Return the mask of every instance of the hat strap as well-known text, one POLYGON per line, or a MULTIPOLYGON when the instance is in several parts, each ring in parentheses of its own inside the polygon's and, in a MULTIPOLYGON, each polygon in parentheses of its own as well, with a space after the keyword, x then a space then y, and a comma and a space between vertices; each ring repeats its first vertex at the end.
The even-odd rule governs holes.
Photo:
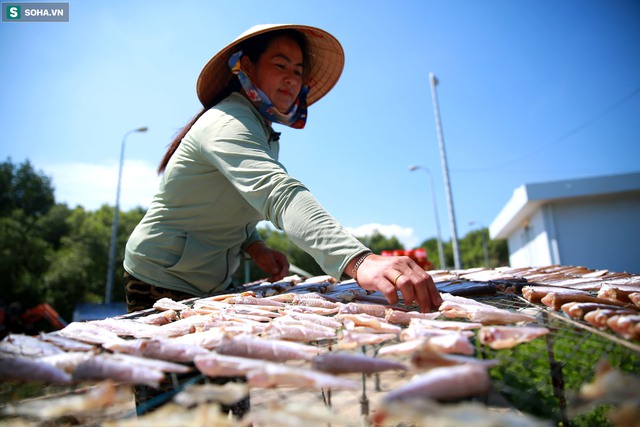
POLYGON ((296 100, 287 113, 281 113, 273 104, 264 92, 254 85, 245 72, 241 69, 240 62, 243 51, 239 51, 230 56, 228 63, 232 73, 237 75, 243 89, 248 98, 252 103, 265 118, 271 122, 279 123, 293 128, 300 129, 305 127, 307 115, 307 104, 306 99, 309 89, 308 85, 303 86, 296 100))

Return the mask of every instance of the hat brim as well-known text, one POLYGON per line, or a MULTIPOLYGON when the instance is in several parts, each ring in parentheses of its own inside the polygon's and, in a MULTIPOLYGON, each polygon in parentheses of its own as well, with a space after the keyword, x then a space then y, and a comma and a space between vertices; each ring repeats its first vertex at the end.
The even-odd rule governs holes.
POLYGON ((304 25, 284 24, 257 25, 246 31, 228 45, 221 50, 205 65, 198 78, 196 88, 198 97, 203 106, 210 107, 213 100, 220 96, 233 77, 228 65, 229 58, 235 51, 236 46, 243 41, 260 34, 283 29, 291 29, 296 30, 303 34, 307 40, 308 50, 311 65, 307 84, 311 87, 307 97, 307 104, 311 105, 328 93, 338 81, 344 66, 344 51, 338 40, 329 33, 319 28, 304 25))

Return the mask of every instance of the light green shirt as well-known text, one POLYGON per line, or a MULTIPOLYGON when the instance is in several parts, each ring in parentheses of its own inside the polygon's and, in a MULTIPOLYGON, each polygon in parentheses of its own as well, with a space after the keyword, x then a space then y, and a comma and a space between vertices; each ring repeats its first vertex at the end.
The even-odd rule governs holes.
POLYGON ((132 233, 126 246, 124 269, 138 279, 157 286, 201 296, 224 289, 231 283, 231 277, 241 262, 243 249, 260 238, 255 226, 260 220, 268 220, 278 229, 284 231, 292 242, 311 255, 327 274, 340 278, 347 264, 353 257, 367 249, 323 209, 303 184, 290 176, 278 160, 279 144, 272 129, 244 96, 234 93, 201 116, 183 139, 165 169, 159 188, 145 216, 132 233))

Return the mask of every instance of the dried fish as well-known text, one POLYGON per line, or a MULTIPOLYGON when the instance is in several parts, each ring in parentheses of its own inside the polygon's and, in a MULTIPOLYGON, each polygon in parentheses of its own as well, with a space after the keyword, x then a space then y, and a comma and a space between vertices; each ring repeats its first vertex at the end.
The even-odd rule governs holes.
POLYGON ((211 351, 209 354, 196 356, 194 359, 194 364, 201 373, 211 377, 240 376, 246 375, 250 371, 256 369, 263 369, 268 362, 261 360, 242 357, 222 355, 211 351))
POLYGON ((445 318, 465 318, 473 322, 479 322, 483 324, 506 324, 522 322, 536 322, 535 317, 524 313, 514 312, 503 309, 501 309, 466 298, 453 296, 447 294, 443 294, 443 303, 440 305, 439 310, 445 318))
POLYGON ((64 337, 60 335, 56 332, 52 332, 48 333, 41 333, 39 337, 42 340, 50 343, 63 350, 70 352, 80 352, 95 351, 98 349, 93 345, 89 344, 73 339, 64 337))
POLYGON ((161 298, 154 303, 153 308, 160 311, 171 310, 176 311, 180 311, 185 310, 189 308, 189 306, 181 302, 177 302, 169 298, 161 298))
POLYGON ((16 356, 34 358, 64 353, 63 350, 52 344, 39 339, 33 336, 21 334, 10 334, 0 341, 0 355, 11 356, 16 356))
POLYGON ((118 335, 114 333, 89 322, 73 322, 57 332, 60 336, 81 341, 86 343, 102 345, 107 342, 122 340, 118 335))
POLYGON ((617 301, 612 301, 588 295, 576 294, 563 294, 551 292, 541 299, 542 303, 556 311, 560 310, 562 305, 569 302, 588 302, 621 306, 627 306, 628 304, 617 301))
POLYGON ((90 381, 112 380, 118 382, 126 384, 135 384, 146 385, 157 388, 159 384, 164 378, 165 374, 160 370, 144 367, 137 365, 127 365, 116 359, 105 355, 96 355, 90 359, 79 364, 73 372, 73 380, 77 382, 90 381))
POLYGON ((433 320, 440 316, 440 312, 422 313, 421 312, 409 311, 408 312, 399 310, 391 309, 386 310, 385 318, 388 322, 393 324, 406 326, 410 323, 411 319, 416 318, 422 319, 433 320))
POLYGON ((384 342, 397 339, 399 335, 390 333, 371 333, 343 330, 341 332, 341 336, 337 343, 337 347, 341 349, 351 349, 359 346, 380 344, 384 342))
POLYGON ((40 362, 46 363, 64 371, 70 373, 72 373, 78 365, 94 356, 94 352, 70 352, 42 357, 36 360, 40 362))
POLYGON ((312 367, 317 370, 334 374, 355 373, 363 373, 368 374, 393 370, 407 370, 407 366, 401 362, 373 357, 358 353, 333 352, 316 356, 312 360, 312 367))
MULTIPOLYGON (((1 413, 5 415, 29 417, 33 417, 42 419, 53 418, 64 416, 73 416, 95 414, 107 407, 112 407, 117 404, 123 406, 130 403, 130 392, 123 387, 116 386, 113 382, 105 381, 97 384, 80 393, 67 395, 60 397, 52 397, 41 399, 35 399, 7 405, 1 409, 1 413)), ((53 425, 53 422, 49 423, 46 422, 41 425, 53 425)))
POLYGON ((386 314, 387 307, 382 305, 374 304, 354 303, 352 302, 341 306, 338 312, 340 314, 366 314, 382 318, 385 318, 386 314))
POLYGON ((257 387, 267 388, 276 387, 294 387, 318 389, 326 388, 337 389, 359 389, 361 386, 359 382, 342 378, 316 371, 308 369, 268 363, 262 369, 249 371, 247 377, 250 387, 257 387))
POLYGON ((339 314, 335 317, 342 321, 346 329, 351 330, 356 330, 358 327, 362 332, 383 333, 394 333, 399 334, 402 330, 400 326, 390 324, 378 317, 365 314, 339 314))
POLYGON ((420 343, 411 355, 411 362, 414 367, 420 369, 429 369, 437 367, 470 364, 479 365, 487 368, 495 366, 499 364, 499 360, 493 359, 480 359, 468 356, 453 354, 449 354, 441 351, 429 341, 425 340, 420 343))
POLYGON ((559 286, 541 285, 532 285, 528 286, 524 286, 521 291, 524 298, 533 303, 539 303, 543 297, 545 297, 549 292, 577 295, 589 295, 589 291, 579 290, 572 288, 559 286))
POLYGON ((131 319, 136 322, 146 324, 159 326, 178 320, 178 311, 170 309, 158 313, 154 313, 143 316, 138 317, 131 319))
POLYGON ((40 382, 54 384, 70 384, 72 380, 71 376, 63 370, 52 365, 36 359, 32 359, 24 357, 10 357, 6 358, 0 358, 0 378, 3 382, 8 381, 35 382, 40 382))
POLYGON ((607 326, 618 334, 627 339, 632 339, 636 340, 640 339, 640 315, 617 315, 610 317, 607 321, 607 326))
POLYGON ((129 336, 133 337, 148 336, 153 336, 158 330, 159 326, 148 324, 142 324, 131 319, 122 318, 122 319, 107 318, 105 319, 97 320, 86 322, 114 333, 120 336, 129 336))
POLYGON ((308 322, 327 327, 334 329, 339 329, 343 327, 342 323, 336 320, 332 317, 325 316, 312 313, 304 313, 296 311, 292 309, 287 309, 282 312, 284 316, 288 316, 293 319, 304 322, 308 322))
POLYGON ((630 313, 628 314, 638 313, 637 310, 630 309, 623 307, 615 306, 607 304, 588 302, 569 302, 571 303, 566 303, 561 306, 561 310, 566 313, 570 317, 576 319, 581 319, 585 317, 585 315, 592 311, 599 309, 617 310, 621 314, 630 313))
POLYGON ((579 394, 581 398, 589 400, 593 402, 615 404, 630 401, 638 402, 640 398, 640 376, 623 372, 618 369, 613 368, 606 359, 602 359, 596 364, 595 376, 592 382, 583 384, 580 388, 579 394))
POLYGON ((635 310, 617 307, 611 308, 599 308, 595 310, 587 312, 584 316, 584 320, 596 327, 601 328, 607 328, 607 322, 610 317, 622 314, 634 314, 635 310))
POLYGON ((415 377, 410 381, 397 389, 391 391, 383 397, 383 402, 387 403, 401 400, 416 399, 450 400, 475 396, 486 394, 490 388, 490 379, 486 368, 481 366, 465 364, 455 366, 435 368, 415 377))
POLYGON ((617 285, 613 286, 605 283, 601 287, 596 296, 603 299, 625 303, 631 302, 630 298, 630 294, 640 292, 640 285, 617 285))
POLYGON ((289 341, 265 339, 255 337, 248 335, 240 335, 225 339, 214 349, 219 354, 267 360, 274 362, 283 362, 289 360, 309 360, 326 350, 319 347, 289 341))
POLYGON ((628 295, 630 300, 635 306, 640 307, 640 292, 634 292, 628 295))
POLYGON ((474 349, 473 345, 469 339, 468 335, 463 332, 452 330, 422 329, 406 328, 400 335, 401 340, 405 341, 426 340, 435 348, 442 352, 449 353, 463 354, 470 355, 474 353, 474 349))
POLYGON ((337 338, 337 334, 335 330, 324 326, 318 325, 311 326, 308 324, 300 325, 282 324, 274 321, 264 330, 263 335, 266 338, 303 342, 309 342, 327 339, 333 339, 337 338))
POLYGON ((174 396, 173 401, 177 404, 184 407, 191 407, 202 404, 214 402, 226 405, 230 405, 243 399, 249 395, 249 389, 247 383, 228 382, 224 384, 191 384, 174 396))
POLYGON ((512 348, 519 344, 531 341, 536 338, 547 334, 550 332, 548 328, 539 326, 488 326, 480 329, 478 333, 479 341, 493 349, 501 349, 512 348))

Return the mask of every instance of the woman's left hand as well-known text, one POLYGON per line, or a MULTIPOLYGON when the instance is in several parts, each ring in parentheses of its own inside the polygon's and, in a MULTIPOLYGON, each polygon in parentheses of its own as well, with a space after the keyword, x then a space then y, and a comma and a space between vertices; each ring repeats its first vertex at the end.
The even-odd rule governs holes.
POLYGON ((262 241, 258 241, 249 246, 246 251, 254 261, 258 267, 270 275, 270 279, 273 283, 284 278, 289 273, 289 263, 285 254, 279 251, 270 248, 262 241))

